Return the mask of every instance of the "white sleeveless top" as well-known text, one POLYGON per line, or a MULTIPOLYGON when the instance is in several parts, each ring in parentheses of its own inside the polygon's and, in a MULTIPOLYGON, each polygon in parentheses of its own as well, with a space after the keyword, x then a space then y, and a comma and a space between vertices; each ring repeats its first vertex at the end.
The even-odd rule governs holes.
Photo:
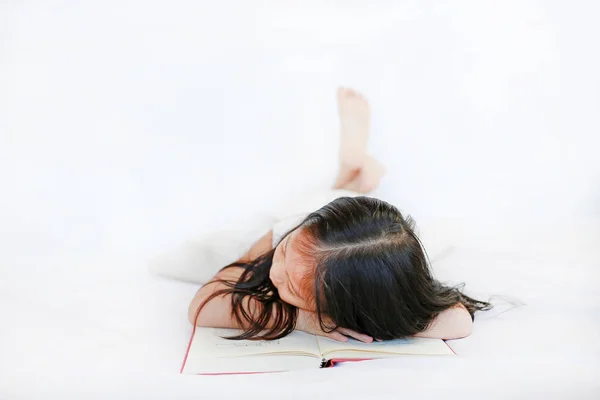
POLYGON ((285 203, 281 209, 274 211, 274 216, 278 221, 272 226, 273 242, 273 247, 276 246, 286 233, 301 223, 307 215, 336 199, 343 196, 354 197, 362 195, 348 190, 336 189, 328 189, 315 192, 303 197, 295 197, 292 201, 285 203))
POLYGON ((274 249, 280 241, 284 236, 284 235, 297 226, 305 219, 308 213, 304 213, 293 217, 287 218, 274 224, 272 228, 272 245, 274 249))

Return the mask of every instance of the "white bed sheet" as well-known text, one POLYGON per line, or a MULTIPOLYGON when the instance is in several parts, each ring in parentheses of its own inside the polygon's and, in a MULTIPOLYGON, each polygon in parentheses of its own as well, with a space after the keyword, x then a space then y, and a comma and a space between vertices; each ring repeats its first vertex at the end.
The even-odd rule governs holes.
POLYGON ((454 233, 452 248, 433 264, 440 280, 465 280, 470 293, 486 296, 490 294, 509 295, 527 304, 507 311, 507 303, 499 304, 496 310, 478 316, 473 333, 469 338, 448 342, 460 356, 452 358, 413 357, 348 364, 328 370, 299 371, 281 374, 207 377, 178 375, 191 329, 186 319, 186 307, 196 289, 195 285, 155 278, 147 273, 145 264, 134 260, 105 260, 93 262, 39 254, 8 266, 0 283, 0 312, 2 323, 0 334, 0 398, 217 398, 221 397, 254 398, 397 398, 399 394, 420 397, 443 395, 450 398, 528 398, 540 396, 547 398, 596 398, 600 392, 600 304, 597 287, 600 276, 599 224, 593 221, 569 225, 537 227, 519 233, 490 233, 486 237, 442 220, 424 230, 423 235, 454 233), (530 237, 529 242, 521 242, 520 237, 530 237))

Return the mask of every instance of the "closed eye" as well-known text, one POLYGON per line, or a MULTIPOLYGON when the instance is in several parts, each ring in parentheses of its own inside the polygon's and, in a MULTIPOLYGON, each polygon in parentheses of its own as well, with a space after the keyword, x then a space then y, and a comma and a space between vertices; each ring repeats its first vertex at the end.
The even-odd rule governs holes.
POLYGON ((289 276, 288 277, 287 287, 290 292, 291 293, 295 296, 297 297, 297 295, 293 289, 290 283, 289 276))
POLYGON ((289 292, 295 296, 298 297, 297 293, 296 293, 291 284, 291 280, 288 272, 286 268, 286 275, 287 279, 286 286, 289 292))

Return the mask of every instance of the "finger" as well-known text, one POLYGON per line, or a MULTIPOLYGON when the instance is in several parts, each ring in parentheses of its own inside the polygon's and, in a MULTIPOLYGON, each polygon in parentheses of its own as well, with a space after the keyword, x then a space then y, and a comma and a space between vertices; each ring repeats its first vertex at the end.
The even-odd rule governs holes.
POLYGON ((336 330, 346 336, 349 336, 359 341, 366 343, 370 343, 374 340, 371 336, 359 333, 349 329, 343 328, 339 328, 336 330))
POLYGON ((329 333, 328 332, 327 337, 340 342, 347 342, 348 340, 348 338, 339 332, 338 331, 334 331, 329 333))
POLYGON ((344 335, 349 336, 359 341, 367 343, 372 343, 373 339, 371 336, 364 334, 359 333, 355 331, 345 328, 338 328, 338 332, 339 331, 344 334, 344 335))

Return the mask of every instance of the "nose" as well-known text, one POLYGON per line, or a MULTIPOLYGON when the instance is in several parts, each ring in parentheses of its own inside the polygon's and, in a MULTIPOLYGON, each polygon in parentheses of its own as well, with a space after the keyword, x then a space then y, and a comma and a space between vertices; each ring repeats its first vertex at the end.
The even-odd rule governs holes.
POLYGON ((275 286, 279 286, 283 284, 284 282, 282 275, 280 272, 280 269, 278 265, 272 265, 272 267, 270 273, 270 278, 273 283, 275 286))

